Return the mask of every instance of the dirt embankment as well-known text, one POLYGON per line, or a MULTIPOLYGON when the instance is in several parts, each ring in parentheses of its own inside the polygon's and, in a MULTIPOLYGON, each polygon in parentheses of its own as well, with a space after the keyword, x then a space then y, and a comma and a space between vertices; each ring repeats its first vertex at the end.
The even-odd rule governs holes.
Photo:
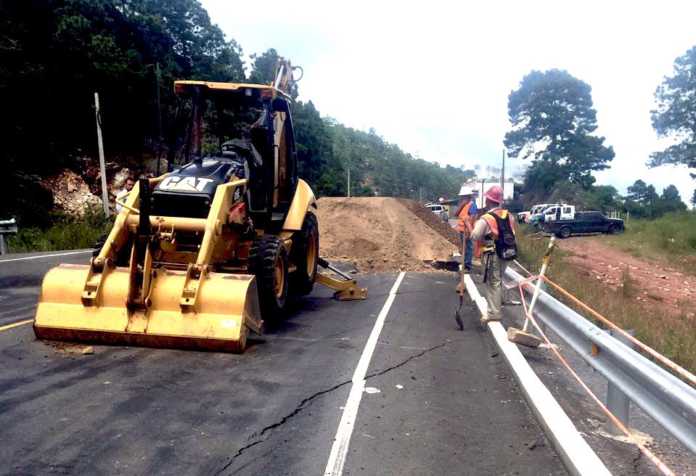
POLYGON ((675 269, 650 261, 637 258, 602 242, 600 237, 576 237, 558 241, 560 248, 572 254, 566 260, 578 267, 581 273, 606 285, 617 290, 628 284, 634 288, 632 298, 647 305, 659 305, 671 313, 678 315, 686 313, 687 318, 696 319, 696 277, 680 272, 675 269))
POLYGON ((411 210, 418 207, 418 203, 386 197, 364 197, 348 198, 326 197, 318 201, 318 214, 320 230, 320 247, 321 255, 329 260, 348 261, 353 263, 360 272, 374 272, 399 270, 414 271, 433 270, 424 260, 444 260, 449 258, 456 248, 444 235, 450 234, 450 229, 437 227, 430 219, 439 220, 426 209, 422 219, 411 210))

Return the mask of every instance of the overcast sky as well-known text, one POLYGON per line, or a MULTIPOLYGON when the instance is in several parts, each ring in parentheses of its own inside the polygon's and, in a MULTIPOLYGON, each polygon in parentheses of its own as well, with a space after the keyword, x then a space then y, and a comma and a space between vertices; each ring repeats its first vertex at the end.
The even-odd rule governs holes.
POLYGON ((507 118, 507 97, 529 70, 559 68, 590 84, 598 116, 599 132, 617 153, 610 169, 597 174, 598 183, 615 185, 621 192, 638 178, 655 185, 659 192, 670 183, 677 185, 685 201, 691 198, 696 182, 689 177, 687 169, 667 166, 649 170, 644 163, 660 145, 649 120, 656 86, 671 72, 674 59, 696 44, 696 1, 623 2, 595 1, 502 1, 476 2, 352 0, 348 2, 299 1, 232 2, 228 0, 202 0, 212 19, 228 36, 240 43, 246 55, 273 47, 304 69, 306 75, 299 85, 302 100, 312 100, 323 115, 333 117, 349 126, 362 129, 374 127, 382 137, 427 160, 469 167, 499 164, 503 137, 509 126, 507 118))

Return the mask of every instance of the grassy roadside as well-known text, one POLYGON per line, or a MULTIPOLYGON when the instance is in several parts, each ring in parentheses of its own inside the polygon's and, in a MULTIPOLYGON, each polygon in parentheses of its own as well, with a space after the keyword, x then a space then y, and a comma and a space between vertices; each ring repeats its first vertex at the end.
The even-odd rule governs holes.
POLYGON ((50 251, 91 248, 99 238, 110 230, 112 221, 105 219, 102 214, 93 213, 87 215, 82 219, 73 219, 63 216, 58 216, 50 227, 44 229, 32 227, 26 228, 20 228, 17 235, 8 237, 8 245, 11 253, 20 252, 50 251))
POLYGON ((696 212, 680 212, 667 214, 657 219, 651 220, 644 219, 632 220, 627 223, 625 233, 604 237, 603 241, 638 258, 645 258, 662 262, 687 274, 696 275, 696 212))
MULTIPOLYGON (((659 305, 651 306, 635 301, 637 290, 629 275, 625 274, 618 291, 588 277, 577 268, 566 262, 563 251, 555 249, 547 274, 550 278, 580 299, 624 329, 634 329, 637 338, 693 372, 696 368, 696 322, 685 315, 677 316, 669 314, 661 310, 659 305)), ((533 272, 540 268, 542 256, 548 244, 548 238, 539 238, 525 232, 518 235, 518 243, 520 250, 520 261, 533 272)), ((584 311, 569 303, 565 302, 583 315, 589 318, 584 311)))

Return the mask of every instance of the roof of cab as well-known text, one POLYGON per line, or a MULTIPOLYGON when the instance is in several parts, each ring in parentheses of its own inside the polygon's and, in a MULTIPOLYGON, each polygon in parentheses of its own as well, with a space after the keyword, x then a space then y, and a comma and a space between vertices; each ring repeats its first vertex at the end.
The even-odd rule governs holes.
POLYGON ((260 94, 264 91, 270 92, 272 96, 281 95, 286 98, 290 99, 289 95, 283 91, 276 88, 271 85, 256 84, 250 83, 240 83, 218 82, 194 80, 175 80, 174 85, 175 93, 180 94, 196 87, 202 87, 214 91, 244 92, 248 90, 250 93, 257 92, 260 94))

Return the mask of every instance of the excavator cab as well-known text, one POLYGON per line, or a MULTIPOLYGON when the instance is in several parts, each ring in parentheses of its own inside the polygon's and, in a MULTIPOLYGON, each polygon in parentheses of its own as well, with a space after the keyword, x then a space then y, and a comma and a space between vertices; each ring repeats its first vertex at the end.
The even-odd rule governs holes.
POLYGON ((297 177, 297 161, 288 92, 293 88, 292 65, 281 58, 276 70, 276 80, 271 84, 226 83, 184 80, 175 82, 174 89, 186 105, 183 110, 188 119, 181 138, 170 149, 170 163, 183 163, 161 177, 140 180, 128 195, 108 237, 88 265, 59 265, 45 275, 33 328, 38 338, 243 352, 249 330, 261 334, 265 322, 276 320, 282 315, 289 295, 308 295, 316 281, 335 289, 338 299, 364 299, 367 291, 319 257, 319 234, 314 194, 308 184, 297 177), (333 276, 316 271, 319 265, 333 271, 333 276))

